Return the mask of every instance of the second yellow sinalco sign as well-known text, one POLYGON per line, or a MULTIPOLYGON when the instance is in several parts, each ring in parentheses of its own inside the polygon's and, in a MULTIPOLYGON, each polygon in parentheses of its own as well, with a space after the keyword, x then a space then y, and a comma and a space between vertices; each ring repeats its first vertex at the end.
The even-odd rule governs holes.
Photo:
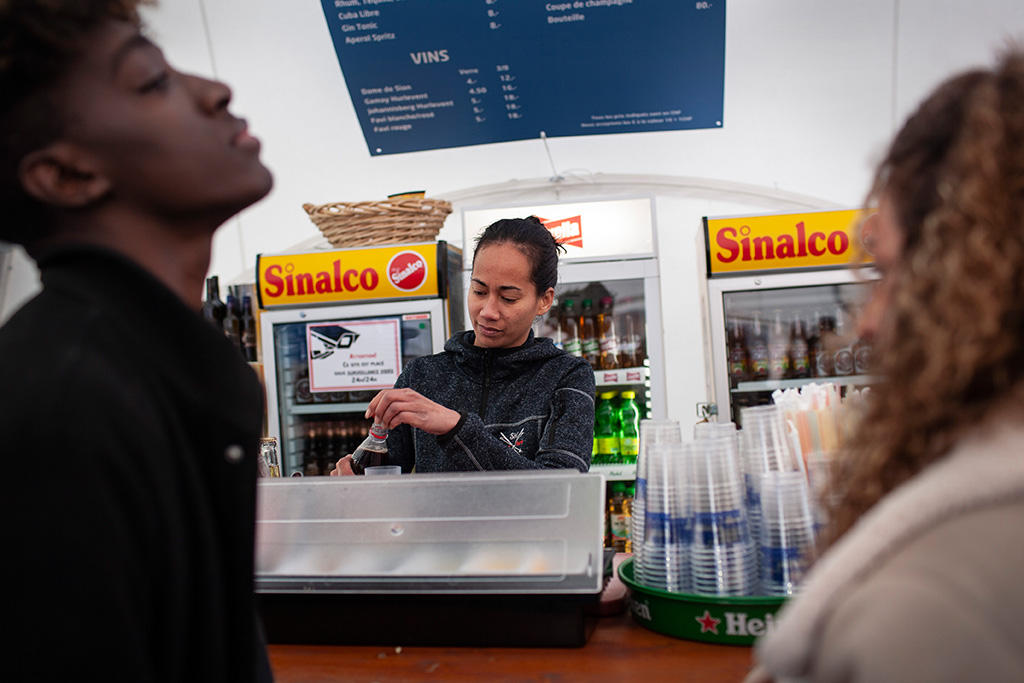
POLYGON ((400 245, 311 253, 276 255, 261 255, 257 257, 257 285, 260 304, 263 308, 369 300, 430 297, 439 295, 438 260, 438 244, 400 245))
POLYGON ((705 219, 709 275, 729 274, 745 272, 801 268, 831 267, 852 264, 855 253, 856 226, 861 212, 857 209, 763 216, 705 219))

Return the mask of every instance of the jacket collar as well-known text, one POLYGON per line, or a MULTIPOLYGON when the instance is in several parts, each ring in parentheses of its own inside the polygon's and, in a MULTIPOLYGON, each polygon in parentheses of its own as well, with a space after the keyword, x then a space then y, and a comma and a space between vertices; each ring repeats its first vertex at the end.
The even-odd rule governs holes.
POLYGON ((480 382, 482 373, 487 369, 491 379, 499 379, 519 374, 526 367, 539 361, 564 353, 556 347, 550 339, 535 337, 532 329, 525 343, 518 347, 493 349, 474 346, 475 334, 471 329, 456 334, 447 341, 444 348, 446 352, 452 355, 456 366, 463 370, 472 378, 480 382))

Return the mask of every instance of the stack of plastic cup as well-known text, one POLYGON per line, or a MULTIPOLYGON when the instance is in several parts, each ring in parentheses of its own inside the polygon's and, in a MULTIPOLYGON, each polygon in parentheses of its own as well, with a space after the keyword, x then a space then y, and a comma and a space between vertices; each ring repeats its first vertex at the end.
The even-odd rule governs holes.
POLYGON ((698 594, 719 595, 753 595, 757 592, 758 577, 755 547, 749 530, 743 481, 738 458, 735 438, 726 436, 701 439, 684 447, 685 474, 683 487, 692 526, 692 543, 689 550, 691 573, 691 591, 698 594))
POLYGON ((792 450, 792 444, 787 435, 781 411, 773 405, 744 408, 741 413, 742 427, 740 439, 740 451, 745 485, 746 501, 750 530, 756 546, 761 546, 761 508, 760 489, 762 475, 767 472, 784 471, 800 471, 802 463, 792 450))
POLYGON ((691 539, 687 515, 687 505, 681 488, 684 444, 663 443, 647 448, 644 533, 642 550, 643 584, 653 588, 674 592, 688 592, 690 578, 688 550, 691 539))
POLYGON ((672 420, 655 420, 645 419, 639 423, 639 450, 636 468, 636 482, 631 521, 631 539, 633 551, 634 575, 637 581, 643 583, 644 579, 644 569, 643 552, 645 533, 646 490, 647 486, 646 467, 648 460, 648 451, 669 444, 681 444, 681 435, 679 422, 672 420))
POLYGON ((735 422, 712 422, 699 422, 694 425, 693 435, 694 441, 717 436, 736 436, 737 434, 735 422))
POLYGON ((767 472, 762 476, 761 489, 762 522, 761 557, 761 590, 765 595, 794 595, 815 554, 815 543, 813 523, 813 514, 809 500, 806 477, 799 471, 784 472, 767 472))

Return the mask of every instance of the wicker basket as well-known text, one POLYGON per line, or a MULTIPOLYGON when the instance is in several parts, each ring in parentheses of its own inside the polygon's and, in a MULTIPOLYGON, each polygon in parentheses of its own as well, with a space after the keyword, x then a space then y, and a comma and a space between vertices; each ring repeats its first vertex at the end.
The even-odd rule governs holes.
POLYGON ((450 202, 444 200, 420 198, 405 198, 382 201, 338 202, 320 205, 304 204, 303 208, 332 245, 338 247, 348 247, 433 241, 452 209, 450 202))

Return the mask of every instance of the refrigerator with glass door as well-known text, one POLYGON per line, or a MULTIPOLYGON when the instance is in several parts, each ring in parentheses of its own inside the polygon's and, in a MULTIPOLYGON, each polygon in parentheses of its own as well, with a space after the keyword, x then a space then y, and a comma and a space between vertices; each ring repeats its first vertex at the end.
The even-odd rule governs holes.
POLYGON ((257 262, 257 290, 260 307, 260 337, 266 390, 268 435, 278 439, 284 476, 327 475, 337 460, 353 450, 363 440, 371 423, 362 417, 375 392, 392 386, 406 364, 417 357, 440 352, 450 333, 462 329, 463 311, 461 251, 443 242, 384 246, 295 254, 259 255, 257 262))
POLYGON ((861 214, 857 209, 760 216, 705 218, 703 235, 706 275, 706 336, 710 400, 720 421, 739 421, 742 408, 770 403, 774 390, 799 387, 811 382, 837 384, 844 389, 871 384, 871 344, 858 335, 856 320, 876 277, 867 254, 857 247, 857 223, 861 214))

